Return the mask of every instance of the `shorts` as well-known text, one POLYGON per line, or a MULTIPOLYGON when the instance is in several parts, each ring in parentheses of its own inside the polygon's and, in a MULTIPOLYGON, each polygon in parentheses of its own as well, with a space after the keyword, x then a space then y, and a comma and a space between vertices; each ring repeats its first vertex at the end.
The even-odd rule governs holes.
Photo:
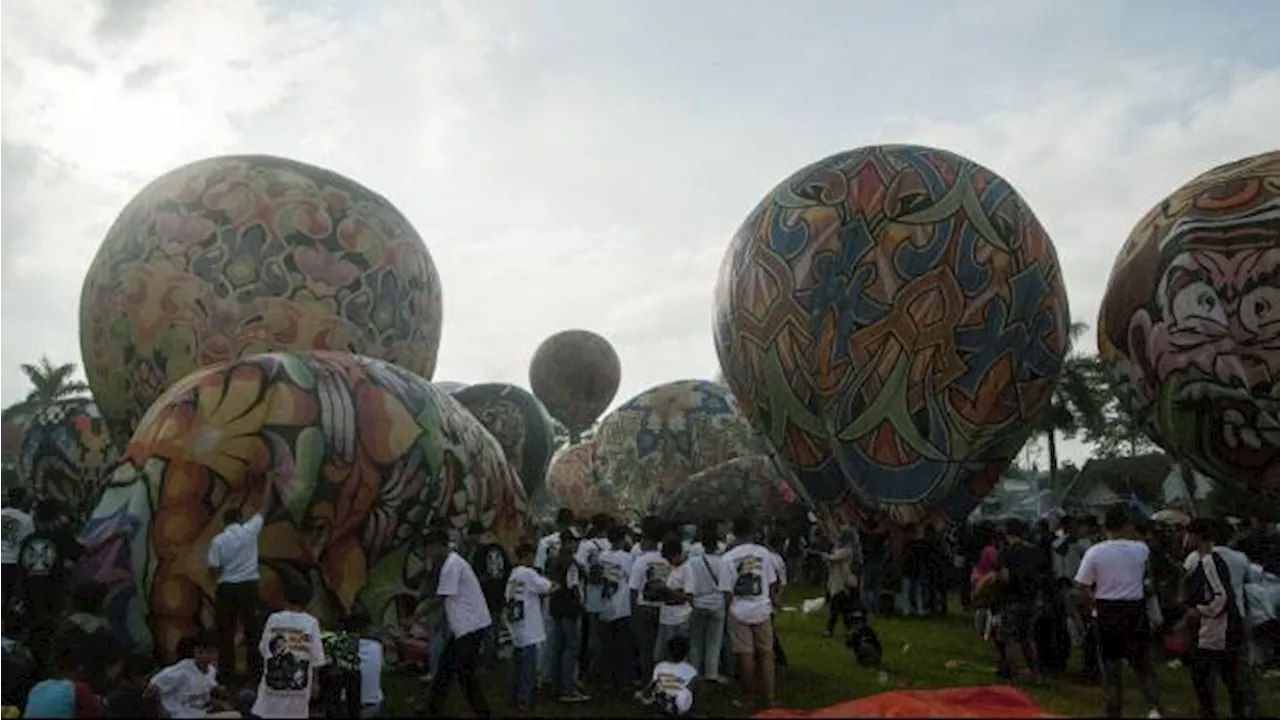
POLYGON ((767 618, 761 623, 749 625, 740 621, 730 613, 727 620, 731 648, 734 654, 753 654, 759 656, 772 655, 774 642, 772 618, 767 618))

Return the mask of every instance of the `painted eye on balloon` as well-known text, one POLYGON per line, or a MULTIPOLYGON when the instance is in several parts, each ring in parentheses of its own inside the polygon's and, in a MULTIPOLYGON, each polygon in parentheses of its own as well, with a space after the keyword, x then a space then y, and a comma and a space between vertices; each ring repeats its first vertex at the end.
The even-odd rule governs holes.
POLYGON ((1228 322, 1225 309, 1215 289, 1210 285, 1202 281, 1196 281, 1179 290, 1173 299, 1172 310, 1175 322, 1179 325, 1197 324, 1203 327, 1207 325, 1214 329, 1226 330, 1228 322))
POLYGON ((1239 317, 1241 325, 1250 332, 1262 335, 1269 335, 1280 331, 1280 288, 1269 286, 1262 286, 1254 289, 1241 298, 1239 309, 1239 317))

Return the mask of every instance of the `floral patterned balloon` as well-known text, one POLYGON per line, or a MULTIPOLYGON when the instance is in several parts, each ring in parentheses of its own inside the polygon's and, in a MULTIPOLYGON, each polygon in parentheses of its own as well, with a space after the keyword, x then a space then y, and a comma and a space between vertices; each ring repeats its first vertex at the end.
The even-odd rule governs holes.
POLYGON ((451 391, 452 396, 472 413, 499 442, 511 467, 518 472, 530 503, 538 507, 545 502, 545 476, 555 445, 555 431, 552 420, 537 398, 523 388, 505 383, 482 383, 463 387, 451 391))
POLYGON ((440 280, 428 251, 409 221, 386 199, 355 182, 330 171, 291 160, 263 155, 208 158, 176 169, 149 184, 130 201, 109 230, 87 274, 81 294, 80 325, 83 362, 88 381, 114 438, 128 438, 152 402, 177 380, 203 367, 261 351, 340 350, 387 360, 429 380, 435 369, 442 315, 440 280))
POLYGON ((596 484, 593 468, 594 446, 591 440, 561 447, 552 458, 547 472, 546 487, 553 508, 568 508, 579 518, 587 518, 600 513, 605 513, 616 517, 620 517, 620 507, 613 489, 596 484))
POLYGON ((260 538, 263 595, 278 605, 283 581, 309 582, 316 591, 311 611, 328 623, 359 604, 380 623, 397 618, 397 600, 414 597, 422 580, 422 556, 416 539, 425 528, 442 523, 458 531, 478 520, 510 548, 521 538, 529 515, 524 492, 497 442, 468 411, 427 381, 387 362, 341 353, 257 354, 204 369, 181 380, 154 404, 143 419, 80 538, 88 552, 78 568, 79 576, 108 585, 107 615, 141 650, 156 644, 171 655, 179 639, 212 622, 214 588, 204 562, 210 539, 223 529, 223 512, 230 507, 264 513, 266 524, 260 538), (265 482, 271 484, 269 506, 260 507, 265 482))

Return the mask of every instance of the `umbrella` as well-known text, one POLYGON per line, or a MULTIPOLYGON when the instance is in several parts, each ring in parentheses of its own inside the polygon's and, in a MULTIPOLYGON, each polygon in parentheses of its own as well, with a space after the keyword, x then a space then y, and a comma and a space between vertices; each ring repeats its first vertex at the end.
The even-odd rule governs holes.
POLYGON ((1191 518, 1184 512, 1174 509, 1163 509, 1152 514, 1150 518, 1153 522, 1176 526, 1184 526, 1190 524, 1191 518))

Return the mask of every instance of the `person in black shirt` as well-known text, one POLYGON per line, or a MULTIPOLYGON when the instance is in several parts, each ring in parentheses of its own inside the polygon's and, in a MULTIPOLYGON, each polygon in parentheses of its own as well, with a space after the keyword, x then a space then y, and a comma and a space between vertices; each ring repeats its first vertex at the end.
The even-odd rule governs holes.
POLYGON ((549 560, 546 576, 554 584, 549 600, 550 621, 547 632, 552 661, 551 674, 552 684, 559 700, 568 703, 584 702, 590 699, 577 689, 575 679, 579 656, 581 637, 580 625, 583 612, 583 584, 585 572, 574 559, 580 542, 578 534, 571 528, 561 532, 561 540, 558 553, 549 560))
POLYGON ((111 692, 104 699, 103 717, 108 718, 161 718, 159 705, 154 697, 148 697, 146 691, 152 664, 151 659, 144 655, 136 654, 128 656, 124 664, 121 680, 111 692))
POLYGON ((55 500, 43 500, 36 508, 34 519, 36 529, 24 540, 19 552, 18 562, 22 589, 25 596, 26 621, 30 633, 29 648, 43 663, 50 659, 50 647, 58 620, 64 608, 69 563, 80 557, 81 549, 70 533, 60 524, 61 508, 55 500))
MULTIPOLYGON (((470 524, 468 528, 469 544, 472 552, 468 560, 477 576, 491 616, 495 618, 501 617, 501 611, 505 601, 504 593, 511 566, 507 552, 486 530, 482 523, 477 521, 470 524)), ((497 657, 498 641, 498 623, 490 627, 482 652, 483 662, 486 667, 491 665, 497 657)))
POLYGON ((921 616, 929 614, 931 606, 930 546, 921 529, 909 523, 903 526, 903 534, 907 538, 900 565, 904 611, 904 615, 910 616, 914 615, 921 616))
POLYGON ((1033 680, 1038 682, 1041 674, 1034 639, 1034 628, 1045 579, 1051 572, 1047 566, 1048 558, 1040 546, 1029 543, 1027 539, 1028 527, 1024 521, 1014 518, 1006 522, 1006 542, 997 559, 996 571, 1004 586, 1003 596, 999 604, 1000 630, 996 638, 1000 676, 1009 680, 1014 680, 1014 669, 1008 655, 1008 647, 1011 642, 1019 647, 1033 680))

